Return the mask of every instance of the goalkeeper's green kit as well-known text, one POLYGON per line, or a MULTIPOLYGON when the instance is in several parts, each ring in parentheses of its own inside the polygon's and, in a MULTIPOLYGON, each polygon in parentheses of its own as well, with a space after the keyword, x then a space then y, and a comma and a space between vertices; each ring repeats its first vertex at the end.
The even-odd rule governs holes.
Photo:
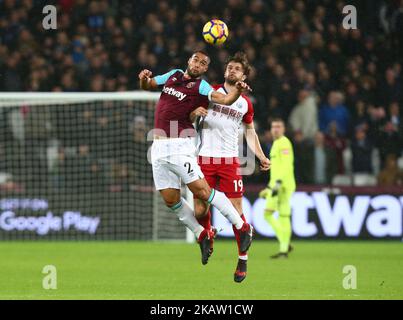
POLYGON ((284 136, 274 141, 270 152, 271 170, 270 168, 271 176, 268 188, 261 192, 261 196, 266 198, 265 214, 265 218, 272 227, 280 243, 280 252, 287 252, 290 243, 291 235, 291 207, 290 203, 291 197, 296 187, 294 172, 294 157, 292 145, 290 141, 287 137, 284 136), (276 211, 280 214, 277 220, 272 213, 276 211))

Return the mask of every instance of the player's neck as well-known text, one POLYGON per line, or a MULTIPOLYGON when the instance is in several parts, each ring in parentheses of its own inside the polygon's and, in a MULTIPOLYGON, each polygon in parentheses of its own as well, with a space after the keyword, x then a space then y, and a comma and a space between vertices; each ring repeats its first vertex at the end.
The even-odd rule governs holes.
POLYGON ((235 90, 236 90, 236 86, 234 85, 229 84, 228 82, 224 82, 224 85, 223 85, 226 92, 229 93, 235 90))
POLYGON ((193 79, 199 79, 200 77, 201 76, 197 77, 193 77, 189 75, 187 71, 186 71, 183 76, 185 80, 186 78, 186 80, 193 79))

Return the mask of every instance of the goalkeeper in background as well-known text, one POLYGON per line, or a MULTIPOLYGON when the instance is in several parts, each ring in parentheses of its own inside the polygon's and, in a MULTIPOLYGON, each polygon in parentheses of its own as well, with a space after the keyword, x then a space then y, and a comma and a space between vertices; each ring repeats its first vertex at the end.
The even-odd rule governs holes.
POLYGON ((291 207, 290 203, 291 197, 296 187, 294 172, 294 158, 292 145, 289 139, 284 135, 285 131, 285 125, 283 119, 275 118, 271 124, 271 132, 274 141, 270 152, 271 170, 270 180, 267 188, 260 192, 259 197, 266 198, 264 217, 272 227, 280 244, 280 252, 270 257, 274 259, 281 258, 287 258, 289 253, 292 249, 290 243, 292 230, 291 225, 291 207), (276 211, 280 214, 278 219, 273 216, 276 211))

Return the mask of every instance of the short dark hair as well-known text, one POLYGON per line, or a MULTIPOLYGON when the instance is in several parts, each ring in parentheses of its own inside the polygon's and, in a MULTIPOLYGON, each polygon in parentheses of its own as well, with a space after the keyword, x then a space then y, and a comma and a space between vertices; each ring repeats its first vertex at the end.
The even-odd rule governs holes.
POLYGON ((231 56, 228 58, 226 63, 225 68, 226 69, 229 63, 232 62, 240 63, 242 65, 244 74, 247 76, 248 76, 251 70, 251 67, 248 60, 247 55, 243 52, 239 52, 241 51, 237 52, 236 51, 235 55, 231 56))
POLYGON ((195 54, 200 53, 206 56, 206 58, 207 56, 210 62, 211 60, 211 59, 209 55, 206 51, 202 50, 198 50, 196 51, 191 55, 193 56, 195 54))
POLYGON ((283 124, 284 125, 285 125, 285 121, 281 118, 279 117, 275 117, 271 119, 271 124, 274 122, 282 122, 283 124))

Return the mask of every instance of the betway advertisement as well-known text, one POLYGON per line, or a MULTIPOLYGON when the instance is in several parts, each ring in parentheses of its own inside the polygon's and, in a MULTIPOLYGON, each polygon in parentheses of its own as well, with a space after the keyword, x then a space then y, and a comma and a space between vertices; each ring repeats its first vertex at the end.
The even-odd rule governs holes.
MULTIPOLYGON (((330 239, 339 238, 360 238, 364 239, 389 238, 403 239, 403 196, 383 194, 379 195, 330 195, 324 192, 295 192, 291 200, 292 212, 292 226, 294 238, 330 239)), ((275 237, 274 232, 264 217, 265 200, 249 194, 243 200, 243 208, 247 221, 253 224, 258 235, 262 237, 275 237)), ((219 229, 224 229, 218 234, 223 237, 233 237, 232 227, 228 222, 217 210, 213 209, 213 224, 219 229)))

